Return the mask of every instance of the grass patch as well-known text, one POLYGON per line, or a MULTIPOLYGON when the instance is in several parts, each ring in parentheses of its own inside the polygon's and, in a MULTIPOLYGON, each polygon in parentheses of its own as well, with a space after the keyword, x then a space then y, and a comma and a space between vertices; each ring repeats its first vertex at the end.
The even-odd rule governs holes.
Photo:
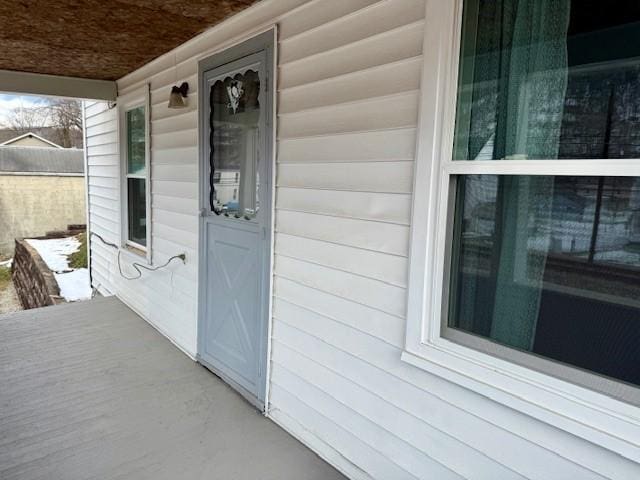
POLYGON ((8 267, 0 266, 0 291, 1 291, 7 288, 11 281, 11 269, 8 267))
POLYGON ((74 269, 81 268, 88 268, 87 251, 87 237, 86 232, 78 235, 76 237, 81 243, 79 250, 69 255, 69 266, 74 269))

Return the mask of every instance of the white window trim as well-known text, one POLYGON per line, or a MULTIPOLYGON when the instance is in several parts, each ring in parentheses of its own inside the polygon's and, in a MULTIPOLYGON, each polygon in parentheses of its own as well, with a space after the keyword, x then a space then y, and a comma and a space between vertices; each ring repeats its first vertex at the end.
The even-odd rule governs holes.
MULTIPOLYGON (((617 400, 603 394, 455 343, 441 336, 441 328, 448 225, 448 208, 450 192, 449 174, 470 174, 576 175, 575 160, 544 160, 452 162, 452 155, 463 0, 429 0, 427 4, 421 87, 420 113, 414 179, 406 337, 402 360, 483 395, 509 407, 613 451, 636 462, 640 462, 640 408, 617 400)), ((640 176, 640 160, 608 160, 605 165, 599 160, 579 160, 580 175, 601 175, 640 176)))
POLYGON ((137 258, 144 257, 148 264, 152 263, 151 247, 152 235, 151 210, 151 156, 150 85, 146 84, 142 87, 117 99, 118 108, 120 163, 120 184, 121 220, 120 224, 121 234, 121 244, 124 252, 130 253, 137 258), (127 140, 127 129, 126 112, 139 107, 145 107, 145 175, 128 175, 127 140), (146 220, 146 247, 130 240, 128 236, 128 200, 127 177, 145 178, 146 220))

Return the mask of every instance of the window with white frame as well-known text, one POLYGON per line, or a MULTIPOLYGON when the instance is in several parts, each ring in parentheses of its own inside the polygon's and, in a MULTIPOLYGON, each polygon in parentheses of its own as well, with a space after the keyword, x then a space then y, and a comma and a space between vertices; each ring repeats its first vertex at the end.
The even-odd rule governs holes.
POLYGON ((455 371, 461 381, 479 388, 491 387, 496 396, 532 398, 546 409, 560 408, 558 399, 581 395, 582 405, 601 407, 611 398, 610 410, 632 415, 635 427, 640 427, 640 280, 640 42, 640 6, 633 2, 581 2, 569 0, 463 0, 456 2, 438 1, 431 7, 432 29, 424 43, 436 51, 425 53, 421 138, 416 172, 406 361, 440 371, 455 371), (532 385, 547 389, 543 396, 532 390, 532 385), (542 397, 555 401, 557 405, 543 405, 542 397))
POLYGON ((149 143, 148 120, 148 106, 147 95, 142 95, 130 101, 124 100, 121 110, 121 128, 122 178, 123 241, 125 246, 131 247, 135 250, 148 253, 149 241, 149 171, 149 143))

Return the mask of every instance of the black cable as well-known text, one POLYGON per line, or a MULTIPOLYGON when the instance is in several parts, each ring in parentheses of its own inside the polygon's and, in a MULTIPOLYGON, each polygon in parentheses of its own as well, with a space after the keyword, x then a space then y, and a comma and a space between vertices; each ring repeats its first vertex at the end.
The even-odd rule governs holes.
POLYGON ((151 272, 167 267, 174 259, 181 259, 184 263, 186 259, 186 255, 184 253, 170 257, 164 264, 158 266, 152 267, 141 264, 137 262, 132 262, 131 265, 138 273, 138 275, 133 277, 129 277, 124 274, 121 267, 121 263, 120 259, 121 255, 121 249, 116 244, 107 241, 101 236, 95 232, 91 232, 91 236, 96 236, 102 243, 117 250, 117 261, 119 273, 125 280, 135 280, 141 278, 143 272, 139 269, 141 268, 151 272))
POLYGON ((115 244, 107 241, 104 238, 98 234, 94 232, 91 232, 91 236, 95 236, 99 238, 103 244, 104 244, 113 248, 118 249, 120 248, 115 244))

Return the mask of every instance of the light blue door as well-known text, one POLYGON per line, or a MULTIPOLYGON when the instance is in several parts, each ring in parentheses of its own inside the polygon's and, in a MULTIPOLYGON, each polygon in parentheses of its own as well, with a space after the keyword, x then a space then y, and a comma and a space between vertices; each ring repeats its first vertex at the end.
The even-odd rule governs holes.
MULTIPOLYGON (((198 339, 199 361, 219 375, 259 407, 263 407, 266 381, 267 329, 269 290, 271 219, 272 135, 272 99, 268 89, 271 50, 263 45, 261 50, 241 56, 243 50, 235 48, 201 63, 201 79, 200 86, 202 177, 200 305, 198 339)), ((261 45, 254 40, 249 51, 261 45)))

